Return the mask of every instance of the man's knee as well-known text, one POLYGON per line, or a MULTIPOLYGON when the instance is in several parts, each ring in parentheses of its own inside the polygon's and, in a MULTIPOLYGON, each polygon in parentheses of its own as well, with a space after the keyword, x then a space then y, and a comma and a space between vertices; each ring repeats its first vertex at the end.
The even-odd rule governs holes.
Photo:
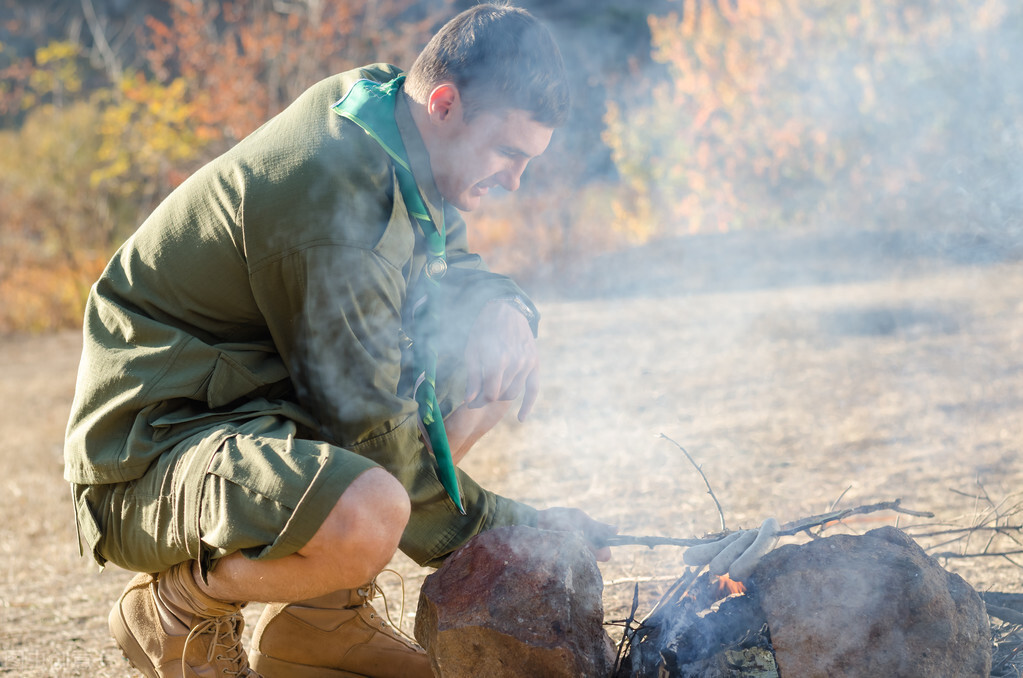
POLYGON ((349 568, 356 563, 365 568, 365 582, 370 579, 385 566, 395 552, 410 515, 411 506, 406 489, 390 474, 382 468, 373 468, 361 474, 348 486, 311 540, 298 552, 303 555, 335 558, 349 568))

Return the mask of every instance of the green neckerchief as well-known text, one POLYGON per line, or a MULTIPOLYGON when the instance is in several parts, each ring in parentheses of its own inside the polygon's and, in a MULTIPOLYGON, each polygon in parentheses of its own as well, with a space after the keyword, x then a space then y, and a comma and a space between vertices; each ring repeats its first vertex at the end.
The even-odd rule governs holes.
POLYGON ((412 347, 414 366, 417 376, 413 395, 418 404, 420 421, 424 430, 424 439, 437 461, 439 478, 458 510, 465 515, 448 440, 436 395, 436 376, 437 354, 431 340, 432 328, 437 328, 439 313, 440 281, 447 269, 445 249, 445 226, 443 222, 443 206, 440 211, 441 224, 434 223, 410 168, 407 153, 395 120, 395 99, 406 76, 402 75, 386 83, 363 80, 356 82, 345 96, 331 108, 335 113, 356 123, 387 152, 393 163, 401 195, 411 218, 417 222, 424 235, 428 253, 424 274, 423 296, 414 302, 412 312, 413 326, 423 331, 414 332, 412 347))

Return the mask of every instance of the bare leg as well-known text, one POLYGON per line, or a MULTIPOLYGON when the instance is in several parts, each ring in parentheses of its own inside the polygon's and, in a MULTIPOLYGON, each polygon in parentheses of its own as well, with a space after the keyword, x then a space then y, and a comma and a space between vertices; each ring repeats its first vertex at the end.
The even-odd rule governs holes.
POLYGON ((458 464, 468 451, 483 435, 489 431, 501 420, 512 404, 512 401, 495 401, 485 406, 472 409, 463 404, 454 410, 445 420, 445 427, 448 437, 454 463, 458 464))
POLYGON ((397 480, 383 469, 375 468, 360 475, 345 491, 318 530, 306 545, 293 554, 274 560, 250 560, 238 552, 222 558, 208 576, 208 584, 195 577, 200 587, 212 598, 235 601, 284 602, 309 599, 342 589, 353 589, 373 579, 393 556, 410 514, 410 505, 407 493, 397 480))
MULTIPOLYGON (((222 600, 273 602, 287 602, 305 600, 343 589, 353 589, 373 579, 394 554, 410 513, 410 505, 406 491, 395 478, 382 469, 371 469, 358 477, 346 490, 311 540, 296 553, 274 560, 253 561, 238 552, 222 558, 208 576, 208 583, 197 581, 207 595, 222 600)), ((471 409, 462 404, 444 420, 456 465, 480 438, 500 421, 511 405, 512 401, 497 401, 483 407, 471 409)))

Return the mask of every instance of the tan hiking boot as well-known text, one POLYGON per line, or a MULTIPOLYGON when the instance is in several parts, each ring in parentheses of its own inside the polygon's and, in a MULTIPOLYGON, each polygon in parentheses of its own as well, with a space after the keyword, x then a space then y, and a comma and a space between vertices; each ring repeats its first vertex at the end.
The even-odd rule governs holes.
POLYGON ((343 590, 318 598, 291 604, 271 604, 266 607, 254 630, 250 660, 253 667, 267 678, 430 678, 434 675, 426 652, 378 614, 369 601, 375 593, 375 584, 370 584, 359 589, 343 590))
POLYGON ((241 642, 241 634, 244 622, 239 604, 215 600, 201 591, 192 576, 191 563, 187 561, 158 575, 138 574, 131 580, 109 616, 109 629, 131 665, 149 678, 208 678, 227 676, 243 676, 247 678, 260 678, 249 667, 241 642))

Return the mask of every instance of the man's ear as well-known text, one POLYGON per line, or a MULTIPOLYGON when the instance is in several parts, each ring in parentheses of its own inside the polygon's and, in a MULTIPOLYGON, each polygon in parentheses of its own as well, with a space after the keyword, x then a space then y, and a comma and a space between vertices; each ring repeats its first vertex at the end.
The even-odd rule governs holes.
POLYGON ((460 112, 460 95, 456 87, 450 83, 443 83, 438 85, 430 92, 427 102, 427 112, 431 120, 436 123, 442 123, 446 121, 453 115, 458 116, 460 112))

